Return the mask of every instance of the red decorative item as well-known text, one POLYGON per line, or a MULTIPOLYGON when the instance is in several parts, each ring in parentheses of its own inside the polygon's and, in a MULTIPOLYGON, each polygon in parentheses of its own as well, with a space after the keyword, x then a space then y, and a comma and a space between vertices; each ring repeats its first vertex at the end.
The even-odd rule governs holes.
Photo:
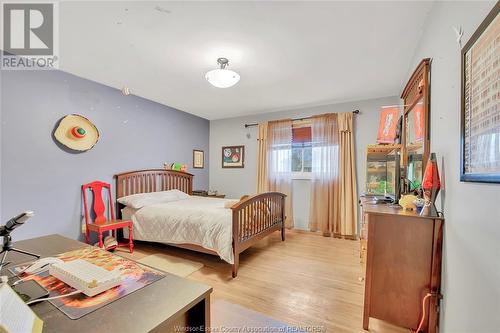
POLYGON ((396 129, 398 121, 398 118, 400 110, 399 107, 385 107, 381 112, 377 137, 377 143, 390 144, 394 143, 396 138, 396 129))
POLYGON ((133 253, 132 221, 128 220, 116 220, 115 217, 111 192, 111 188, 110 184, 99 181, 94 181, 94 182, 82 185, 82 191, 84 204, 86 228, 85 233, 87 243, 90 244, 90 232, 96 232, 98 236, 99 247, 103 248, 103 232, 112 231, 113 237, 116 237, 116 230, 121 229, 128 228, 129 234, 129 239, 128 243, 119 243, 115 246, 112 246, 106 249, 110 249, 118 247, 129 247, 130 253, 133 253), (91 221, 89 208, 87 202, 87 193, 90 191, 93 195, 93 210, 95 218, 91 221), (109 207, 108 212, 108 218, 105 217, 106 207, 102 196, 103 190, 108 191, 108 203, 109 207))
POLYGON ((71 129, 71 133, 75 138, 80 139, 86 136, 86 132, 83 128, 76 126, 71 129))
POLYGON ((438 216, 437 210, 435 205, 435 201, 438 193, 441 187, 440 178, 438 169, 436 156, 435 153, 431 153, 430 157, 427 163, 423 179, 422 186, 425 203, 420 215, 427 216, 438 216))

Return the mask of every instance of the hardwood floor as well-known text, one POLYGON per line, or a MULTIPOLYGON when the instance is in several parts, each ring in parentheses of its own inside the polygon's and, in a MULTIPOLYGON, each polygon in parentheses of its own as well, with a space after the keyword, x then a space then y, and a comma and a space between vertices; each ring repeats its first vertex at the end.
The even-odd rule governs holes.
MULTIPOLYGON (((210 285, 214 288, 212 299, 223 299, 262 313, 275 319, 292 325, 324 327, 327 332, 367 332, 362 329, 362 319, 364 282, 359 280, 362 273, 359 261, 359 241, 326 238, 312 233, 287 230, 287 238, 285 242, 281 242, 280 236, 277 232, 245 251, 240 257, 240 268, 236 279, 231 279, 231 266, 225 263, 217 257, 157 244, 137 242, 132 258, 137 260, 147 255, 160 252, 178 256, 203 263, 204 267, 187 278, 210 285)), ((408 332, 408 331, 371 318, 370 323, 370 332, 408 332)), ((118 254, 130 257, 126 249, 120 249, 118 254)))

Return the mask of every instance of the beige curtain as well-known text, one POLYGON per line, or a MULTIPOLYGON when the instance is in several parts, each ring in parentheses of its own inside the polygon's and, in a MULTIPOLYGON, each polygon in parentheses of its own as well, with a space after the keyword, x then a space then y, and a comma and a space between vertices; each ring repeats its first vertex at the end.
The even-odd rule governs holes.
POLYGON ((268 131, 268 123, 266 122, 258 125, 257 152, 258 153, 257 160, 257 193, 267 192, 269 188, 268 175, 268 162, 267 158, 268 150, 268 137, 267 139, 268 131))
POLYGON ((355 167, 354 142, 353 131, 353 114, 350 112, 338 114, 339 146, 339 158, 340 162, 339 169, 339 183, 340 205, 340 217, 339 221, 334 228, 334 234, 348 238, 357 238, 357 187, 355 167))
POLYGON ((268 169, 269 191, 275 191, 283 193, 287 196, 285 200, 285 212, 286 216, 285 225, 288 228, 293 228, 292 193, 292 173, 291 169, 292 149, 292 119, 284 119, 286 120, 272 121, 268 123, 268 143, 269 145, 267 158, 268 160, 268 169))
POLYGON ((311 200, 309 222, 309 227, 311 231, 320 231, 326 236, 332 235, 339 218, 339 206, 340 202, 338 193, 339 189, 338 175, 339 157, 338 140, 339 142, 339 134, 337 126, 337 114, 328 114, 317 116, 312 118, 311 130, 312 158, 311 191, 311 200))
POLYGON ((292 145, 292 119, 273 121, 259 125, 258 148, 257 183, 257 192, 260 193, 268 191, 275 191, 283 193, 287 196, 285 200, 285 212, 286 216, 285 225, 288 228, 293 227, 292 192, 292 183, 291 160, 292 153, 291 149, 292 145))
POLYGON ((342 113, 340 114, 329 114, 313 117, 311 129, 312 139, 312 167, 311 190, 311 200, 309 222, 309 226, 312 231, 320 231, 326 236, 332 235, 338 237, 357 238, 357 190, 355 170, 352 113, 342 113))

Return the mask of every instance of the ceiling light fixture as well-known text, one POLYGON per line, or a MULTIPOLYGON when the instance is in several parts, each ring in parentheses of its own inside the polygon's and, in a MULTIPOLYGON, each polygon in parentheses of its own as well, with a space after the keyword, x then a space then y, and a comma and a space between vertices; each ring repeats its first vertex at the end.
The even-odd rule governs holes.
POLYGON ((230 61, 226 58, 218 58, 217 63, 221 67, 210 71, 206 73, 205 77, 208 82, 214 86, 218 88, 228 88, 236 84, 240 79, 240 75, 232 70, 226 69, 230 61))

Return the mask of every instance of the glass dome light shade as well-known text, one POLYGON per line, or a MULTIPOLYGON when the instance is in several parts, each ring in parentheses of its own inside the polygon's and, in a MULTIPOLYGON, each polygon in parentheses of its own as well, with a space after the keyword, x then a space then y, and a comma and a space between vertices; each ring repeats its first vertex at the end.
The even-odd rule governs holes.
POLYGON ((220 69, 215 69, 210 71, 206 73, 205 77, 208 82, 214 86, 218 88, 228 88, 236 84, 240 79, 240 75, 232 70, 219 68, 220 69))

